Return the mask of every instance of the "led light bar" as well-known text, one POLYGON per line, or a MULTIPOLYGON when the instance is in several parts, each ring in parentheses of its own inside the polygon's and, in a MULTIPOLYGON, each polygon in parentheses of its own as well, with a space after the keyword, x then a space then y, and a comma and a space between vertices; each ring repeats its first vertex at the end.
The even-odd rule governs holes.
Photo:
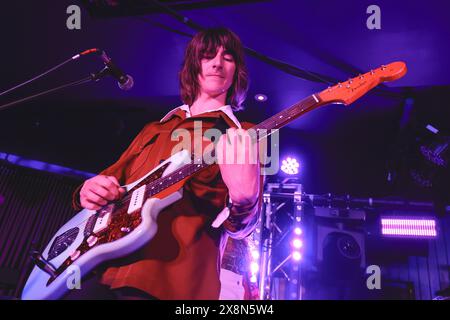
POLYGON ((411 218, 389 217, 381 217, 381 231, 382 235, 387 236, 393 236, 415 238, 433 238, 437 236, 436 225, 436 221, 431 218, 411 218))

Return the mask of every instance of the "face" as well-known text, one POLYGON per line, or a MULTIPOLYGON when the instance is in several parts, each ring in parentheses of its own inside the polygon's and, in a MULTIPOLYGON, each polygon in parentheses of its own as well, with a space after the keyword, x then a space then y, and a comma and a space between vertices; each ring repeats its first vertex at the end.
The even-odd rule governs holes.
POLYGON ((234 75, 236 67, 234 59, 232 55, 224 50, 221 46, 217 51, 216 55, 206 56, 201 59, 201 74, 199 74, 198 79, 200 87, 200 95, 207 95, 211 97, 217 97, 223 94, 226 99, 226 93, 233 83, 234 75))

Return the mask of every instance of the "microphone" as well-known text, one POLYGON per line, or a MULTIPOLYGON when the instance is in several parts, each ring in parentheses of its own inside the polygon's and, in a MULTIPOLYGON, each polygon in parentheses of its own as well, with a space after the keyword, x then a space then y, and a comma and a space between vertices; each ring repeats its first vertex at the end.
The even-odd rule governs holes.
POLYGON ((129 75, 125 74, 121 69, 117 67, 107 55, 105 51, 101 51, 101 58, 108 69, 111 75, 118 80, 118 85, 120 89, 124 90, 128 90, 132 88, 134 84, 134 82, 133 78, 129 75))

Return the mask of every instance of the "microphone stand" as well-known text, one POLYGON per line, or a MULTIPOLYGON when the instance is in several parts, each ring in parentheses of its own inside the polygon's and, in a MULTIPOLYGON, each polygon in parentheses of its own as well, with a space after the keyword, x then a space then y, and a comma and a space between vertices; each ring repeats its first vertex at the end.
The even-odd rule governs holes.
POLYGON ((73 87, 79 85, 93 81, 97 82, 98 81, 108 75, 110 75, 110 70, 106 65, 103 69, 95 73, 91 73, 90 75, 79 80, 62 85, 42 92, 20 99, 0 106, 0 111, 18 104, 52 93, 69 87, 73 87))

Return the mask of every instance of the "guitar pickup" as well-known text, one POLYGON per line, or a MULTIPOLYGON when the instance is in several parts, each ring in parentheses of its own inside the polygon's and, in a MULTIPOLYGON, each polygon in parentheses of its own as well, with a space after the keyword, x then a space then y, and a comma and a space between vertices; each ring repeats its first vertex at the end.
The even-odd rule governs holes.
POLYGON ((127 213, 130 214, 138 210, 142 207, 145 197, 146 186, 144 185, 139 188, 135 190, 132 194, 129 207, 127 213))
POLYGON ((107 228, 111 220, 111 212, 110 212, 98 217, 96 221, 95 225, 93 229, 93 233, 97 234, 107 228))

